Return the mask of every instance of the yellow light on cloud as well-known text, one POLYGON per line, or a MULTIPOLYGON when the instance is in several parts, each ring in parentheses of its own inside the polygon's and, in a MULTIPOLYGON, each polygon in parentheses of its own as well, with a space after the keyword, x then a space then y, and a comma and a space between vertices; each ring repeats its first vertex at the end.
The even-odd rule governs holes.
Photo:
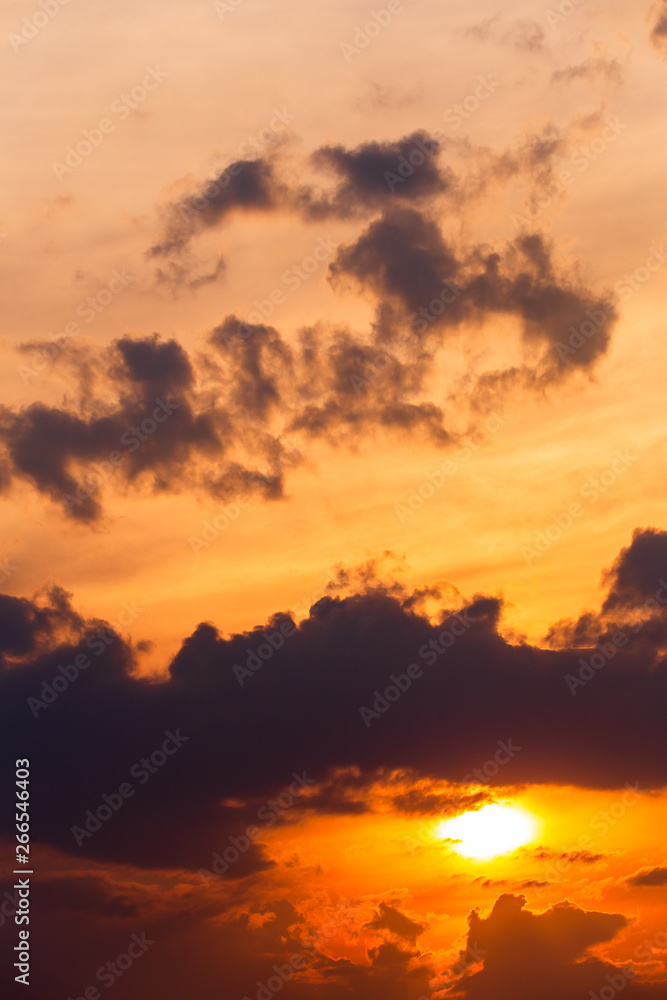
POLYGON ((490 804, 479 810, 468 812, 439 824, 436 834, 443 839, 450 839, 457 842, 453 845, 454 850, 463 857, 482 860, 487 860, 507 853, 530 842, 537 835, 537 824, 535 818, 524 810, 510 805, 490 804))

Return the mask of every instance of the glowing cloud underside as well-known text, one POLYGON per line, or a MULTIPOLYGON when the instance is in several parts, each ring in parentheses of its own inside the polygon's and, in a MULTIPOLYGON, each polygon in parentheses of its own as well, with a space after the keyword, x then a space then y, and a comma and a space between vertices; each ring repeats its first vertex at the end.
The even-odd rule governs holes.
POLYGON ((507 853, 530 842, 535 837, 537 826, 535 819, 529 813, 512 806, 491 804, 477 811, 468 812, 439 824, 437 831, 439 838, 455 840, 454 850, 463 857, 485 860, 507 853))

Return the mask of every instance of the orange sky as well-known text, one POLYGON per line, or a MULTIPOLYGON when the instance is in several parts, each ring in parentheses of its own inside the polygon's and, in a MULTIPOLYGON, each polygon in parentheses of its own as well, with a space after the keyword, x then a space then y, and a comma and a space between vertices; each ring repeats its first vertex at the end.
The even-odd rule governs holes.
MULTIPOLYGON (((667 304, 664 153, 665 4, 516 2, 499 10, 485 1, 395 0, 377 15, 356 0, 212 3, 207 0, 52 2, 51 14, 25 0, 3 0, 6 151, 1 167, 2 440, 0 561, 13 616, 27 614, 35 642, 8 639, 2 655, 37 685, 100 618, 124 636, 111 678, 149 678, 147 707, 180 649, 189 674, 250 649, 272 615, 290 613, 308 634, 311 606, 326 596, 365 600, 388 594, 434 626, 482 595, 502 602, 497 629, 520 671, 527 646, 579 657, 610 630, 632 623, 663 572, 665 470, 663 310, 667 304), (180 405, 136 452, 99 471, 119 433, 170 392, 180 405), (415 337, 411 317, 430 268, 460 296, 415 337), (598 336, 557 365, 557 347, 602 303, 615 313, 598 336), (398 165, 419 136, 436 138, 438 152, 390 187, 373 157, 398 165), (63 492, 96 473, 92 516, 63 508, 63 492), (182 207, 217 177, 224 191, 189 218, 182 207), (215 655, 186 640, 203 621, 219 630, 215 655), (282 447, 282 496, 245 477, 268 475, 282 447), (231 354, 222 341, 241 322, 255 331, 231 354), (325 402, 335 414, 322 433, 312 413, 325 402), (65 589, 79 622, 47 588, 65 589), (309 369, 306 343, 323 352, 309 369), (35 608, 50 606, 48 629, 35 608)), ((403 763, 386 718, 387 760, 323 754, 318 783, 337 804, 300 809, 261 835, 264 865, 202 893, 197 871, 179 858, 154 870, 131 853, 105 847, 77 855, 53 830, 41 838, 53 878, 100 880, 174 940, 175 969, 185 970, 193 920, 202 922, 202 977, 192 996, 254 996, 252 954, 275 957, 301 919, 315 926, 345 899, 351 909, 303 980, 319 1000, 380 995, 394 977, 398 998, 445 997, 443 970, 457 962, 471 910, 479 908, 490 941, 509 913, 491 910, 502 893, 524 894, 534 915, 568 900, 585 911, 624 915, 628 924, 613 934, 601 920, 562 963, 562 1000, 587 993, 590 957, 638 966, 641 984, 627 987, 628 1000, 642 1000, 645 979, 666 990, 667 937, 644 962, 632 950, 667 927, 664 886, 628 883, 637 872, 664 864, 666 806, 650 724, 645 747, 638 713, 622 736, 646 755, 637 798, 603 835, 591 825, 625 793, 620 767, 603 780, 582 762, 580 779, 562 717, 533 704, 555 761, 564 740, 562 776, 536 765, 473 788, 534 816, 535 837, 518 850, 479 862, 432 838, 413 851, 405 843, 455 811, 400 810, 396 789, 448 797, 472 791, 437 762, 403 763), (216 948, 232 956, 241 930, 256 937, 220 995, 216 948), (357 811, 339 804, 353 794, 335 769, 360 766, 357 811), (393 909, 423 927, 410 938, 393 909), (548 863, 570 857, 558 878, 548 863)), ((594 760, 597 746, 578 714, 583 697, 593 719, 621 718, 600 685, 572 701, 573 731, 594 760)), ((659 668, 664 648, 662 609, 646 622, 627 669, 659 668)), ((397 665, 354 624, 349 642, 368 661, 368 692, 397 665)), ((80 784, 91 803, 128 769, 120 750, 80 784)), ((70 970, 53 950, 56 985, 78 997, 94 978, 95 962, 70 970)), ((229 793, 246 815, 277 779, 273 772, 229 793)), ((490 959, 479 981, 459 983, 452 995, 482 1000, 499 990, 490 959)), ((38 718, 36 732, 57 741, 58 725, 85 725, 87 694, 50 729, 38 718)), ((489 728, 494 706, 480 693, 479 729, 492 755, 504 733, 489 728)), ((113 953, 122 928, 101 922, 88 951, 113 953)), ((302 760, 320 759, 319 733, 306 717, 302 760)), ((397 746, 420 742, 413 719, 394 723, 397 746)), ((165 985, 164 957, 145 981, 153 992, 165 985)), ((261 742, 237 752, 259 762, 272 755, 261 742)), ((116 988, 131 1000, 144 987, 129 978, 116 988)), ((207 780, 231 764, 212 755, 207 780)), ((275 735, 275 762, 293 758, 275 735)), ((414 698, 429 719, 433 695, 414 698)), ((206 789, 208 815, 213 818, 218 794, 206 789)), ((216 850, 216 820, 204 840, 216 850)))

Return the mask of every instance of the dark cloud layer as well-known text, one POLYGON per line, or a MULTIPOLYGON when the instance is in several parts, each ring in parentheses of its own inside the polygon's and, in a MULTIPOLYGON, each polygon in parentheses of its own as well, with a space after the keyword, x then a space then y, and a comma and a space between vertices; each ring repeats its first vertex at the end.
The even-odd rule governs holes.
POLYGON ((481 247, 469 247, 463 254, 447 244, 437 224, 415 209, 395 208, 371 224, 355 243, 340 249, 330 268, 333 284, 349 277, 393 309, 394 316, 425 341, 441 338, 444 330, 455 331, 464 323, 480 324, 487 318, 502 314, 515 316, 520 323, 526 347, 541 347, 541 359, 525 374, 544 384, 575 369, 590 370, 609 347, 611 329, 617 317, 613 307, 556 270, 551 245, 538 233, 521 235, 499 252, 481 247))
MULTIPOLYGON (((149 258, 171 260, 171 271, 160 271, 162 278, 178 284, 191 279, 188 258, 191 242, 203 231, 221 226, 233 213, 284 211, 308 221, 332 218, 345 219, 368 216, 394 200, 419 202, 455 192, 456 180, 452 169, 438 164, 442 143, 424 131, 417 131, 394 141, 364 143, 352 149, 337 145, 322 146, 311 154, 308 165, 319 175, 333 182, 324 187, 308 182, 298 183, 288 179, 288 170, 275 151, 254 159, 233 161, 215 177, 203 183, 191 193, 168 205, 163 213, 162 235, 147 253, 149 258)), ((222 257, 215 276, 221 276, 224 262, 222 257)))
MULTIPOLYGON (((26 745, 41 763, 33 790, 36 828, 44 841, 71 853, 152 866, 200 868, 233 835, 256 823, 261 809, 283 791, 291 805, 271 823, 291 822, 305 809, 358 812, 359 797, 333 793, 335 772, 352 768, 370 779, 400 773, 454 782, 487 759, 497 740, 509 740, 519 749, 493 781, 577 784, 584 787, 651 789, 667 783, 664 713, 667 677, 662 651, 667 638, 664 614, 656 612, 651 628, 638 633, 575 695, 566 681, 592 651, 566 648, 552 651, 506 641, 497 631, 502 605, 496 598, 479 597, 434 623, 410 610, 410 596, 372 585, 364 594, 320 600, 296 630, 286 612, 248 633, 223 638, 211 624, 200 624, 173 660, 167 681, 149 682, 134 675, 135 652, 112 632, 100 640, 99 623, 73 629, 71 641, 4 671, 2 745, 26 745), (136 794, 79 847, 71 830, 129 778, 133 765, 162 746, 166 732, 180 730, 188 740, 141 786, 134 780, 136 794), (39 705, 54 679, 83 652, 92 662, 49 704, 39 705), (409 664, 415 664, 422 675, 408 678, 409 664), (289 788, 305 772, 309 782, 289 788)), ((265 867, 259 837, 226 876, 233 879, 265 867)), ((26 609, 23 628, 39 632, 38 610, 26 609)), ((29 651, 32 639, 25 634, 20 648, 29 651)))
POLYGON ((537 995, 544 1000, 577 1000, 582 997, 621 994, 633 1000, 663 1000, 667 995, 667 986, 663 984, 649 985, 634 981, 638 975, 633 966, 619 966, 591 955, 589 949, 612 940, 629 923, 623 915, 583 910, 567 901, 557 904, 539 915, 527 910, 525 897, 507 894, 500 896, 487 918, 474 911, 470 916, 466 952, 481 956, 482 968, 469 970, 458 982, 454 994, 467 1000, 533 1000, 537 995))
POLYGON ((548 644, 556 646, 571 645, 585 647, 603 640, 608 642, 615 635, 627 633, 659 646, 663 641, 662 631, 667 600, 667 532, 655 528, 635 529, 630 545, 622 549, 612 566, 603 572, 602 578, 607 591, 600 612, 588 611, 573 620, 563 619, 552 627, 544 639, 548 644))
POLYGON ((628 884, 637 887, 662 887, 667 886, 667 867, 656 867, 654 868, 642 869, 627 879, 628 884))
POLYGON ((440 346, 466 328, 466 333, 501 314, 517 318, 527 359, 521 369, 499 370, 478 381, 463 403, 480 410, 491 405, 486 398, 518 387, 540 388, 577 370, 590 371, 608 348, 615 310, 556 270, 551 247, 540 234, 519 236, 500 253, 480 247, 458 250, 447 244, 436 222, 415 208, 389 209, 352 244, 339 249, 329 269, 334 286, 350 281, 371 293, 376 302, 376 319, 366 335, 320 323, 299 331, 296 343, 289 343, 275 328, 229 315, 209 335, 209 349, 194 362, 179 343, 158 337, 121 337, 109 349, 93 356, 74 354, 69 364, 79 388, 70 406, 50 406, 37 402, 17 411, 0 409, 0 438, 6 490, 14 478, 26 480, 82 524, 98 521, 103 513, 102 499, 107 489, 131 487, 165 494, 186 489, 226 501, 253 492, 274 500, 285 495, 285 468, 301 460, 299 446, 286 439, 295 435, 303 442, 320 437, 332 444, 353 444, 380 432, 416 435, 440 447, 454 443, 441 404, 431 399, 440 346), (573 333, 588 326, 594 328, 571 346, 573 333))
MULTIPOLYGON (((92 397, 84 390, 75 409, 35 403, 17 412, 4 408, 0 414, 0 439, 11 476, 30 482, 37 490, 61 506, 69 517, 88 524, 102 518, 102 497, 110 488, 144 488, 160 494, 192 489, 221 500, 255 492, 272 499, 283 495, 283 468, 288 462, 285 448, 272 434, 266 420, 269 385, 256 355, 262 340, 260 331, 242 356, 234 358, 236 378, 219 379, 220 392, 200 389, 189 354, 175 340, 163 341, 156 335, 144 338, 122 337, 97 360, 106 377, 105 392, 92 397)), ((293 449, 289 462, 299 459, 293 449)))

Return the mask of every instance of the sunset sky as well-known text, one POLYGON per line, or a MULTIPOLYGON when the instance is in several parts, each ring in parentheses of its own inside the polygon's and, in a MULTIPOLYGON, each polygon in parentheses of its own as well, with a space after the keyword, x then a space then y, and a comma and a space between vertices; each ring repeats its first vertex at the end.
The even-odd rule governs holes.
POLYGON ((32 1000, 96 1000, 112 988, 118 1000, 437 1000, 667 1000, 667 669, 667 550, 664 326, 667 303, 667 158, 662 147, 667 59, 667 3, 561 0, 490 6, 488 0, 382 0, 370 7, 353 0, 115 0, 1 0, 5 132, 0 219, 2 338, 0 434, 0 634, 3 760, 31 760, 31 986, 13 983, 15 825, 10 788, 1 848, 7 863, 0 908, 4 984, 32 1000))

